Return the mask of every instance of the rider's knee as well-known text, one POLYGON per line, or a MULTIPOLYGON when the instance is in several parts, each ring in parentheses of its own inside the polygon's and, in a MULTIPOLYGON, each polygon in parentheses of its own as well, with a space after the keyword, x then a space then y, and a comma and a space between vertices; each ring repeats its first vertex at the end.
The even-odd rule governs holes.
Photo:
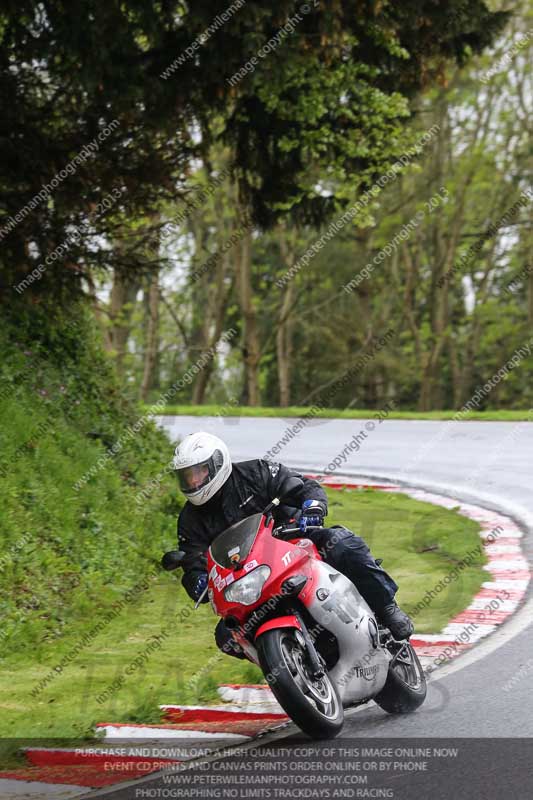
POLYGON ((369 549, 366 543, 362 538, 348 529, 340 526, 337 526, 332 528, 328 529, 328 534, 323 541, 322 546, 324 553, 323 557, 327 560, 342 561, 342 559, 348 552, 356 555, 365 560, 371 558, 369 549))

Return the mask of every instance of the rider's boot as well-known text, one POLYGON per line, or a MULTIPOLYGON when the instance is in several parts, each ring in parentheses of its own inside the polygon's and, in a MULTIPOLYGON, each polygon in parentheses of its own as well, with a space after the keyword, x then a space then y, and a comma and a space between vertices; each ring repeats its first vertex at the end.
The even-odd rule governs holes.
POLYGON ((402 610, 394 600, 376 612, 376 617, 381 624, 388 627, 394 639, 398 640, 407 639, 414 631, 414 626, 410 617, 402 610))

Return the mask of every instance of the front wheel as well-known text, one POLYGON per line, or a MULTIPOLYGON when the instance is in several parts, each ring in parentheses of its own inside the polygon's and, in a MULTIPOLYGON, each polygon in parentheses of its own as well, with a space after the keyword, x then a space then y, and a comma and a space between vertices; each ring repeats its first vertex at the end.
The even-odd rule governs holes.
POLYGON ((315 739, 334 738, 342 728, 344 720, 344 711, 337 691, 326 672, 320 679, 314 679, 309 671, 305 646, 300 631, 290 628, 268 630, 260 636, 257 642, 257 649, 260 665, 275 697, 289 716, 303 732, 315 739))
POLYGON ((424 672, 413 646, 409 642, 405 642, 395 653, 390 663, 387 679, 383 688, 374 698, 375 702, 384 710, 389 713, 410 713, 416 710, 425 700, 427 691, 427 686, 424 672))

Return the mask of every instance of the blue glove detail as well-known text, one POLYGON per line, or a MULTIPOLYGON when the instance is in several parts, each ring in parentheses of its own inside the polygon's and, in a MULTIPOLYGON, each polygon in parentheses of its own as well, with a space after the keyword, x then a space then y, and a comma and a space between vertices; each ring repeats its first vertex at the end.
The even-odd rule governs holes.
POLYGON ((320 501, 311 499, 306 499, 302 505, 302 509, 304 512, 309 509, 313 512, 319 511, 323 515, 325 516, 324 504, 320 501))
POLYGON ((198 600, 205 590, 207 586, 208 582, 208 578, 207 573, 203 573, 198 576, 196 583, 193 590, 194 598, 196 600, 198 600))
POLYGON ((316 500, 308 499, 303 502, 302 507, 302 513, 299 522, 299 526, 302 533, 305 533, 307 526, 315 526, 323 524, 323 520, 326 514, 326 510, 323 503, 316 500))
POLYGON ((322 516, 306 516, 302 515, 299 521, 299 526, 302 533, 306 533, 307 526, 317 526, 322 524, 323 518, 322 516))

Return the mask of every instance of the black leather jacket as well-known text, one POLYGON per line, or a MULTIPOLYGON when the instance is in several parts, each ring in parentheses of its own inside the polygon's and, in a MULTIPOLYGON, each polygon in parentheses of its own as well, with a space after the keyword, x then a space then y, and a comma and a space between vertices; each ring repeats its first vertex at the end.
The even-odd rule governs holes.
POLYGON ((295 506, 280 505, 274 512, 275 524, 281 524, 288 521, 307 499, 322 501, 327 510, 327 496, 318 482, 304 477, 299 473, 281 464, 257 459, 233 464, 230 476, 218 492, 204 505, 196 506, 187 501, 179 516, 177 527, 179 549, 187 553, 182 563, 184 571, 182 583, 189 595, 193 598, 193 590, 199 575, 207 570, 207 550, 212 541, 225 529, 248 516, 262 511, 277 494, 282 482, 289 476, 299 476, 304 483, 301 489, 293 494, 295 506))

